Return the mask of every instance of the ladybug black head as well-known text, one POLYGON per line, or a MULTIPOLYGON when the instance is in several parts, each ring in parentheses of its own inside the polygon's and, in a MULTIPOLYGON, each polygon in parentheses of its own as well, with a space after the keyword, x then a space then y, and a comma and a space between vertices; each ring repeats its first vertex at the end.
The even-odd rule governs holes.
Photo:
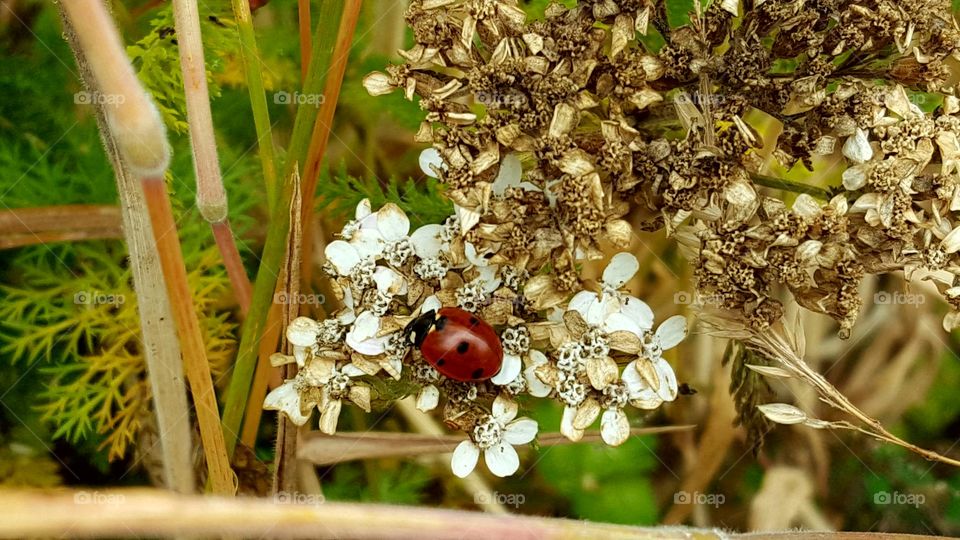
POLYGON ((420 347, 435 322, 436 314, 436 310, 430 310, 409 322, 404 330, 404 336, 408 342, 413 343, 416 347, 420 347))

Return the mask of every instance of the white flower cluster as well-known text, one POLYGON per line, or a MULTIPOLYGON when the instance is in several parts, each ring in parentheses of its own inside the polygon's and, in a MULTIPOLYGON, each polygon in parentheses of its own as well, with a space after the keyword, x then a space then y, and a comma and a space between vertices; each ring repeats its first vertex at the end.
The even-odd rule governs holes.
MULTIPOLYGON (((299 373, 268 394, 263 407, 284 412, 295 424, 304 425, 316 406, 320 415, 319 430, 333 434, 344 398, 369 412, 373 401, 392 398, 373 395, 373 376, 388 385, 401 379, 418 389, 417 408, 429 412, 444 403, 443 416, 449 426, 461 429, 469 436, 453 453, 452 472, 463 477, 474 469, 481 452, 490 471, 499 477, 515 473, 520 463, 514 446, 530 443, 538 432, 536 421, 518 417, 517 395, 554 399, 566 406, 560 431, 571 440, 578 441, 599 416, 602 439, 611 446, 623 443, 631 434, 625 406, 651 409, 678 396, 677 379, 661 352, 676 345, 686 334, 685 320, 677 315, 653 330, 654 315, 645 303, 621 290, 639 267, 634 255, 617 253, 606 268, 599 291, 579 291, 566 303, 535 314, 520 308, 524 286, 532 270, 496 262, 497 244, 469 234, 479 220, 461 210, 444 224, 425 225, 410 233, 410 220, 398 206, 389 203, 375 212, 364 200, 336 239, 326 247, 326 269, 343 307, 323 322, 299 316, 285 331, 293 355, 274 354, 273 365, 297 363, 299 373), (479 382, 458 382, 445 376, 405 339, 404 327, 421 314, 453 306, 475 314, 495 327, 504 352, 501 367, 492 378, 479 382)), ((519 185, 519 169, 503 168, 514 178, 497 178, 499 185, 519 185)))

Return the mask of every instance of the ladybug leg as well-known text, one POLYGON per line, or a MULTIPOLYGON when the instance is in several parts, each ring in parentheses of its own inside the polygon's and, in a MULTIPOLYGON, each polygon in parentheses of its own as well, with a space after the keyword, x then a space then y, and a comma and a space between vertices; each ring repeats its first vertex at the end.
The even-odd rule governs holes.
POLYGON ((434 323, 436 314, 435 310, 430 310, 409 322, 404 329, 404 337, 408 343, 410 343, 417 347, 421 345, 429 332, 434 323))

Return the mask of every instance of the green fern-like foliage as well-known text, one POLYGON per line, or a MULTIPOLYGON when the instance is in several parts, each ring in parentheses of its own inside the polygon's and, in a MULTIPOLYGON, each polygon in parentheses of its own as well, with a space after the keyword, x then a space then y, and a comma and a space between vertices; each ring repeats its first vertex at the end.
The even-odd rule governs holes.
MULTIPOLYGON (((11 263, 21 271, 14 284, 3 285, 0 318, 5 321, 0 353, 22 369, 30 369, 40 362, 39 370, 46 382, 35 405, 56 429, 52 436, 74 442, 96 436, 111 460, 124 456, 140 429, 140 419, 150 406, 151 393, 144 362, 136 300, 124 247, 119 241, 101 241, 20 250, 11 263)), ((234 353, 236 326, 220 308, 229 286, 215 247, 208 247, 187 256, 189 278, 215 378, 223 374, 234 353)))
POLYGON ((318 204, 323 206, 324 210, 341 217, 351 217, 358 203, 365 198, 370 200, 373 207, 377 208, 389 202, 397 204, 410 218, 412 227, 430 223, 439 223, 453 213, 453 205, 449 200, 443 197, 441 184, 433 178, 427 178, 422 184, 410 179, 405 182, 392 178, 384 184, 374 178, 365 178, 350 176, 342 165, 337 172, 325 172, 318 185, 318 204))
MULTIPOLYGON (((102 454, 114 461, 128 453, 152 407, 140 333, 140 323, 126 249, 121 240, 39 244, 0 253, 0 387, 4 388, 4 408, 0 408, 0 463, 45 468, 52 439, 64 439, 86 454, 88 448, 100 448, 90 461, 102 462, 102 454), (30 427, 15 437, 3 425, 30 427)), ((4 55, 4 70, 0 71, 0 91, 11 96, 43 96, 43 100, 13 99, 0 101, 0 169, 17 173, 0 175, 3 209, 78 203, 117 204, 114 176, 100 143, 91 108, 72 99, 81 86, 67 69, 36 69, 37 65, 53 66, 71 62, 71 55, 61 37, 55 9, 45 8, 32 28, 39 38, 27 49, 4 55)), ((220 382, 235 352, 237 326, 229 283, 208 227, 194 207, 194 179, 188 140, 181 138, 173 140, 174 158, 168 178, 190 284, 215 378, 220 382)), ((261 203, 256 158, 229 147, 221 148, 221 160, 230 201, 231 224, 241 232, 253 223, 251 208, 261 203)), ((0 484, 18 483, 5 467, 0 467, 0 484)), ((183 118, 182 102, 173 104, 177 118, 183 118)), ((252 258, 241 235, 241 254, 252 258)), ((176 59, 176 47, 163 45, 170 51, 176 59)), ((179 64, 166 69, 179 74, 179 64)), ((150 50, 158 55, 160 44, 150 50)))
MULTIPOLYGON (((171 4, 159 9, 150 23, 150 31, 134 45, 129 46, 127 50, 141 79, 153 95, 167 125, 179 133, 187 133, 188 127, 184 113, 185 107, 182 76, 171 4)), ((235 23, 229 16, 229 6, 217 6, 213 9, 205 3, 199 5, 203 40, 208 71, 207 75, 209 91, 212 98, 218 97, 222 91, 214 73, 222 71, 225 58, 233 55, 237 46, 237 32, 235 23)))

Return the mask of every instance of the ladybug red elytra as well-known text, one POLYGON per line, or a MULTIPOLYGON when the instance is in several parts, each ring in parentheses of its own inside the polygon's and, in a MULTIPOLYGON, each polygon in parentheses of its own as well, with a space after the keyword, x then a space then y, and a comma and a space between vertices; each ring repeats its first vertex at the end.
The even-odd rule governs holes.
POLYGON ((405 334, 414 346, 418 347, 426 360, 443 375, 461 382, 486 380, 494 376, 500 370, 503 359, 503 351, 499 336, 490 325, 473 314, 460 308, 448 307, 437 311, 431 310, 410 322, 404 330, 405 334))

